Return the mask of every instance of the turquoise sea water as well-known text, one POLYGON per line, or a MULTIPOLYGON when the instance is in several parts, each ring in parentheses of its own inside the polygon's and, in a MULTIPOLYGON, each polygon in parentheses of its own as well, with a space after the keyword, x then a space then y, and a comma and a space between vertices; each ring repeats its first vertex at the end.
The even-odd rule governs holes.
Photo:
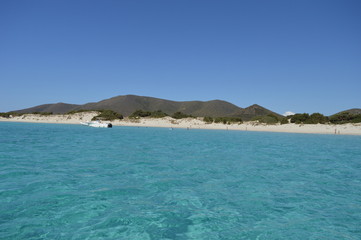
POLYGON ((13 123, 0 123, 0 239, 222 239, 361 239, 361 136, 352 136, 246 132, 236 131, 200 130, 118 127, 111 129, 99 129, 73 125, 13 123))

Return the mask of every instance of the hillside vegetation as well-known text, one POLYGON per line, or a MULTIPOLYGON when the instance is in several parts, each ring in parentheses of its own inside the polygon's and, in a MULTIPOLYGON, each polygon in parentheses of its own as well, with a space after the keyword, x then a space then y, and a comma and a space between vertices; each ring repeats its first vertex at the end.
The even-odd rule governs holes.
POLYGON ((159 118, 169 116, 178 119, 189 117, 204 117, 204 121, 208 123, 216 122, 231 123, 246 121, 255 121, 267 124, 286 124, 290 122, 298 124, 320 124, 330 123, 334 124, 353 123, 357 123, 361 122, 361 109, 357 108, 346 110, 330 116, 325 116, 319 113, 307 114, 309 113, 299 113, 286 118, 259 105, 255 104, 246 108, 242 108, 228 102, 220 100, 204 101, 173 101, 162 99, 142 96, 130 95, 118 96, 100 101, 81 105, 61 103, 51 104, 45 104, 25 109, 9 112, 11 113, 0 113, 0 116, 7 117, 25 113, 35 113, 44 115, 51 114, 72 114, 87 111, 99 111, 103 112, 97 117, 100 119, 120 119, 124 117, 137 118, 146 117, 159 118))
POLYGON ((99 115, 96 116, 91 119, 94 120, 104 120, 109 121, 123 119, 123 116, 120 114, 111 110, 101 110, 99 115))
POLYGON ((261 106, 255 104, 246 108, 242 108, 228 102, 220 100, 204 101, 172 101, 163 99, 132 95, 125 95, 111 98, 96 102, 79 105, 62 103, 50 104, 46 104, 16 111, 16 112, 21 113, 44 112, 52 112, 55 114, 62 114, 82 110, 99 110, 108 109, 128 117, 138 110, 154 113, 158 111, 170 116, 177 112, 181 112, 187 115, 197 117, 204 117, 209 116, 214 118, 219 117, 239 117, 245 120, 250 120, 254 117, 270 114, 280 115, 269 110, 261 106))
POLYGON ((323 115, 319 113, 314 113, 310 115, 307 113, 300 114, 296 114, 291 116, 286 117, 289 118, 291 123, 302 124, 323 124, 330 123, 334 124, 355 123, 361 123, 361 114, 351 114, 348 112, 342 112, 336 114, 329 117, 323 115))

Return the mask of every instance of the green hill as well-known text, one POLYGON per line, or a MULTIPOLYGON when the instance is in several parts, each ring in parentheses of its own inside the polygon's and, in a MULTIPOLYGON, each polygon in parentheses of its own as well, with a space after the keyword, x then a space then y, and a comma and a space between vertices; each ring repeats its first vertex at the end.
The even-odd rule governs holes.
POLYGON ((334 115, 342 113, 348 113, 352 115, 354 115, 361 114, 361 109, 359 108, 355 108, 351 109, 339 112, 335 114, 334 115))
POLYGON ((15 111, 13 112, 24 113, 43 112, 51 112, 55 114, 61 114, 66 113, 78 107, 80 105, 61 103, 57 103, 53 104, 46 104, 33 107, 15 111))
POLYGON ((62 114, 70 111, 83 110, 101 110, 108 109, 120 113, 124 116, 128 116, 137 110, 150 111, 155 111, 160 110, 170 115, 176 112, 182 112, 186 114, 198 117, 203 117, 207 116, 214 117, 240 117, 244 120, 249 120, 256 116, 263 116, 272 113, 280 116, 280 115, 256 104, 245 108, 241 108, 231 103, 222 100, 202 101, 173 101, 150 97, 131 95, 123 95, 114 97, 97 102, 88 103, 83 105, 65 104, 66 103, 46 104, 16 111, 20 113, 43 112, 52 112, 58 114, 58 113, 62 114))

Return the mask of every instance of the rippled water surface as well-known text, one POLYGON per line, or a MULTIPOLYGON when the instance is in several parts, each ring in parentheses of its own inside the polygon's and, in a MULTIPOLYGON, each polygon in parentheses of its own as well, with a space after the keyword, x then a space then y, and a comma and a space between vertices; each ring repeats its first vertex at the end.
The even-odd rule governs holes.
POLYGON ((240 131, 194 130, 118 127, 111 129, 99 129, 73 125, 10 123, 0 123, 0 239, 219 239, 361 239, 361 136, 353 136, 244 132, 240 131))

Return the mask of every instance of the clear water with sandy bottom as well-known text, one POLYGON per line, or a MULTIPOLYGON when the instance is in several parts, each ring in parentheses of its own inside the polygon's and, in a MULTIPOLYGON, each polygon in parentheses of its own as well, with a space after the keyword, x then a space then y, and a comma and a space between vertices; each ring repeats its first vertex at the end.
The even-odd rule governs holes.
POLYGON ((111 129, 99 129, 74 125, 15 123, 0 123, 0 239, 218 239, 361 239, 361 136, 271 133, 211 130, 193 130, 154 128, 115 127, 111 129))

